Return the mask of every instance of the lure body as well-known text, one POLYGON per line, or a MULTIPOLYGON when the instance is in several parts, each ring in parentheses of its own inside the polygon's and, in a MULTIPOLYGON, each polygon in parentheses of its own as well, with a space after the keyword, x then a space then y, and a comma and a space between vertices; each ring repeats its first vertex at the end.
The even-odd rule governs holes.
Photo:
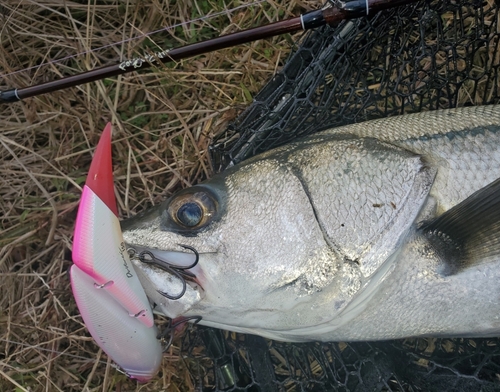
POLYGON ((157 333, 150 304, 132 265, 124 243, 117 214, 116 202, 114 198, 111 159, 111 125, 107 124, 96 151, 83 192, 76 221, 73 248, 73 260, 75 264, 70 268, 70 277, 74 296, 83 319, 89 331, 99 346, 132 377, 140 381, 147 381, 155 374, 161 363, 161 346, 156 337, 157 333))
POLYGON ((133 316, 134 316, 148 327, 153 327, 153 316, 149 302, 131 264, 123 239, 118 218, 111 210, 96 194, 91 188, 85 185, 82 196, 75 227, 73 251, 73 261, 79 268, 94 279, 98 289, 106 291, 133 316))

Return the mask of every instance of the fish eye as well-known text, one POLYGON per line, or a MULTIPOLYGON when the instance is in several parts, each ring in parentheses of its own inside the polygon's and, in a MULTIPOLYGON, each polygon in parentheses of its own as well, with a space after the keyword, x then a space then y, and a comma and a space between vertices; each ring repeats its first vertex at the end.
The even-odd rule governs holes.
POLYGON ((167 213, 171 221, 181 230, 195 230, 203 227, 210 223, 216 212, 217 206, 216 200, 208 192, 202 191, 191 191, 189 190, 173 197, 168 206, 167 213))
POLYGON ((203 212, 201 207, 197 203, 191 202, 182 205, 177 211, 176 216, 178 221, 187 227, 193 227, 199 224, 203 217, 203 212))

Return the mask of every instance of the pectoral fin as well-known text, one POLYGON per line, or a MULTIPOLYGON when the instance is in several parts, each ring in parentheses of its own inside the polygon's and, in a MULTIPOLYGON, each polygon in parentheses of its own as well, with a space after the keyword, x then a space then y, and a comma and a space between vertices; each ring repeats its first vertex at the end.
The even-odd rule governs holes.
POLYGON ((500 178, 475 193, 431 222, 425 223, 420 229, 423 234, 429 241, 434 250, 440 255, 446 265, 444 273, 448 275, 457 273, 473 265, 497 260, 500 256, 500 178))

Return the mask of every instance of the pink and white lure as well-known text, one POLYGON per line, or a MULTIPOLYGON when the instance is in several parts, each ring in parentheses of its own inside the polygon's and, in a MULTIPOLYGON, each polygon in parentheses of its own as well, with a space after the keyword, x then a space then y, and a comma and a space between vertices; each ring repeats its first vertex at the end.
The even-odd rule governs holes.
POLYGON ((150 380, 156 373, 161 363, 162 355, 161 345, 158 340, 151 307, 130 260, 123 238, 117 214, 117 209, 114 192, 111 157, 111 124, 107 123, 95 152, 83 191, 76 221, 73 245, 73 265, 70 269, 70 276, 73 293, 83 319, 92 336, 100 347, 133 378, 143 382, 150 380))

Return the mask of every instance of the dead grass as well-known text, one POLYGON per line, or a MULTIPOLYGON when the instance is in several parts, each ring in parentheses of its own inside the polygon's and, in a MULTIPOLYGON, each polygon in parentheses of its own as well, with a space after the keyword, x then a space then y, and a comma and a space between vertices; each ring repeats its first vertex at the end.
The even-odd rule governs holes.
MULTIPOLYGON (((84 326, 73 301, 66 272, 77 206, 94 147, 106 122, 114 123, 113 151, 116 191, 121 217, 127 217, 158 203, 177 189, 191 185, 212 175, 207 150, 212 139, 251 99, 284 61, 291 47, 287 37, 276 37, 137 74, 109 79, 0 107, 0 390, 5 391, 186 391, 193 390, 190 376, 179 358, 179 350, 175 344, 165 356, 161 372, 152 384, 140 385, 127 379, 95 345, 84 326)), ((0 90, 25 86, 84 71, 143 53, 145 48, 174 47, 232 31, 274 21, 320 5, 320 1, 268 1, 208 19, 188 21, 254 1, 132 1, 116 2, 53 1, 4 0, 0 6, 0 90), (124 39, 140 37, 144 33, 180 23, 184 24, 161 33, 115 45, 124 39), (38 67, 55 59, 65 60, 38 67)))

